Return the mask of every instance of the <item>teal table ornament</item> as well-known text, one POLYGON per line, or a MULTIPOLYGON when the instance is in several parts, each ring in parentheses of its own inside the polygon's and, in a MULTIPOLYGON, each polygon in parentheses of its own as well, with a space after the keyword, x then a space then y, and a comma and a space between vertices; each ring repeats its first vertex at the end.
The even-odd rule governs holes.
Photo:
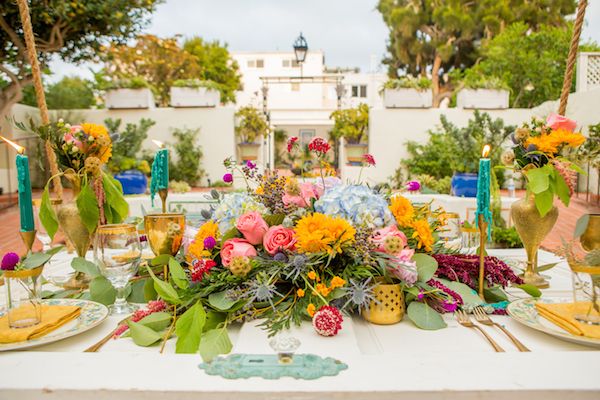
POLYGON ((277 355, 243 354, 234 354, 223 357, 214 358, 211 363, 201 363, 198 368, 205 370, 208 375, 217 375, 227 379, 245 379, 253 377, 261 377, 265 379, 278 379, 282 377, 291 377, 297 379, 312 380, 327 376, 335 376, 349 367, 340 361, 329 357, 325 358, 311 354, 298 354, 293 356, 292 362, 288 363, 281 363, 277 355))

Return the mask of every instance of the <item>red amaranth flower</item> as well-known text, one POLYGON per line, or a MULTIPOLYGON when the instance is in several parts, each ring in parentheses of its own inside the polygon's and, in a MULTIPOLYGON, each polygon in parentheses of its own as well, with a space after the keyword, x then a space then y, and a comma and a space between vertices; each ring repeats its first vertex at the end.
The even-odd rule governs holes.
POLYGON ((322 138, 320 137, 314 137, 310 142, 308 146, 309 150, 313 152, 319 153, 320 156, 324 155, 329 151, 331 146, 322 138))
POLYGON ((337 308, 332 306, 323 306, 313 315, 312 323, 314 328, 317 333, 323 336, 335 336, 342 328, 343 317, 337 308))
MULTIPOLYGON (((139 309, 133 313, 129 320, 133 322, 138 322, 147 316, 153 313, 158 312, 164 311, 167 307, 167 303, 163 300, 157 300, 155 301, 149 301, 146 309, 139 309)), ((113 335, 113 338, 116 339, 121 336, 124 332, 128 330, 129 326, 125 323, 118 326, 113 335)))
MULTIPOLYGON (((437 277, 463 283, 477 291, 477 282, 479 271, 479 256, 475 255, 462 255, 436 254, 432 256, 438 261, 438 268, 436 272, 437 277)), ((497 284, 504 288, 510 284, 523 284, 522 279, 517 276, 508 265, 496 257, 486 256, 484 265, 485 273, 485 278, 490 287, 497 284)))
POLYGON ((196 283, 202 281, 204 275, 209 274, 211 269, 217 265, 215 261, 211 259, 204 259, 202 260, 198 260, 194 261, 193 266, 191 272, 191 278, 192 282, 196 283))
POLYGON ((294 136, 289 138, 287 144, 287 149, 288 153, 290 153, 294 147, 299 138, 294 136))
POLYGON ((554 159, 551 161, 557 171, 563 178, 569 189, 569 196, 572 196, 574 192, 574 183, 576 180, 576 172, 568 168, 570 163, 554 159))
POLYGON ((376 162, 372 154, 364 154, 363 157, 363 162, 368 166, 375 166, 376 164, 376 162))
POLYGON ((454 303, 458 305, 462 305, 463 304, 463 300, 461 296, 457 293, 449 288, 438 281, 433 279, 431 279, 426 283, 429 285, 440 290, 448 295, 454 299, 454 303))

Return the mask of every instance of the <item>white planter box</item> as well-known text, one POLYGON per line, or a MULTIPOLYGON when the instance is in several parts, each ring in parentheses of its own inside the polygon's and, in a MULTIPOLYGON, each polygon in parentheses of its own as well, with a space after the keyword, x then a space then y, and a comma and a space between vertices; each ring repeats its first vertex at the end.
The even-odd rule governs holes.
POLYGON ((509 105, 509 92, 505 90, 477 89, 461 89, 457 95, 457 108, 476 109, 506 109, 509 105))
POLYGON ((220 101, 220 94, 217 90, 200 87, 201 88, 179 87, 171 87, 170 92, 170 102, 172 107, 214 107, 218 105, 220 101))
POLYGON ((147 88, 141 89, 113 89, 106 92, 105 104, 108 109, 142 109, 153 108, 155 107, 154 100, 151 90, 147 88))
POLYGON ((387 108, 428 108, 432 107, 432 90, 422 90, 424 91, 408 88, 401 89, 384 89, 384 106, 387 108))

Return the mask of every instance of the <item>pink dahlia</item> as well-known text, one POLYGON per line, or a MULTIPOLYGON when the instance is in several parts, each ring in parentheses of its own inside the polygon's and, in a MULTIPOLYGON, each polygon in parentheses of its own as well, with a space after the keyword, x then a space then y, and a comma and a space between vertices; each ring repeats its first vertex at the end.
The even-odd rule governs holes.
POLYGON ((327 337, 336 335, 342 328, 343 317, 339 310, 335 307, 331 306, 322 306, 314 315, 312 321, 313 326, 316 332, 321 335, 327 337))

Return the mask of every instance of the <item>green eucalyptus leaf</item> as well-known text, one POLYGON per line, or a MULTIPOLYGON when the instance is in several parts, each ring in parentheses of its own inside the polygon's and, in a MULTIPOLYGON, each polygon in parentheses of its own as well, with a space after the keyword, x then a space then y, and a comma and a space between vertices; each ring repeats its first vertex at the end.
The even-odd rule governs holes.
POLYGON ((520 285, 516 285, 515 287, 519 288, 533 297, 537 298, 541 297, 542 293, 540 289, 533 285, 529 284, 522 284, 520 285))
POLYGON ((130 285, 131 291, 127 298, 127 301, 133 303, 146 303, 144 290, 145 290, 146 281, 152 282, 153 279, 147 278, 145 279, 141 279, 131 282, 130 285))
POLYGON ((549 171, 544 168, 535 168, 526 172, 527 179, 528 183, 528 187, 530 191, 536 194, 546 191, 550 187, 549 171))
POLYGON ((149 302, 147 301, 155 300, 158 298, 158 294, 154 288, 154 280, 150 278, 145 280, 143 290, 144 302, 149 302))
POLYGON ((416 253, 413 257, 413 261, 415 261, 417 266, 417 270, 419 281, 426 282, 433 277, 438 267, 437 261, 432 257, 426 254, 422 253, 416 253))
POLYGON ((33 269, 43 265, 51 259, 52 255, 45 253, 32 253, 27 256, 23 262, 24 269, 33 269))
POLYGON ((207 330, 202 336, 202 338, 199 349, 202 358, 204 362, 210 362, 217 356, 223 354, 228 354, 231 350, 233 346, 228 334, 227 329, 223 328, 218 329, 207 330))
POLYGON ((129 211, 129 206, 123 195, 123 192, 121 183, 107 174, 103 173, 103 185, 105 193, 106 203, 109 204, 112 210, 111 215, 112 220, 108 221, 108 223, 119 223, 127 218, 129 211))
POLYGON ((590 214, 584 214, 577 220, 574 233, 574 238, 578 238, 584 234, 586 230, 589 223, 590 218, 590 214))
POLYGON ((144 325, 128 320, 127 323, 129 327, 130 333, 133 340, 136 345, 146 347, 151 345, 163 339, 163 335, 144 325))
POLYGON ((97 226, 100 215, 98 205, 98 201, 94 192, 90 185, 86 184, 82 188, 76 200, 77 206, 82 222, 90 233, 94 232, 97 226))
POLYGON ((538 211, 543 218, 552 208, 554 196, 551 190, 547 190, 542 192, 535 195, 535 204, 538 211))
POLYGON ((90 296, 92 300, 101 303, 105 305, 109 305, 113 304, 116 298, 116 291, 108 279, 102 276, 98 276, 90 281, 89 288, 90 296))
POLYGON ((213 293, 209 295, 208 300, 210 305, 214 308, 220 311, 228 311, 236 304, 238 300, 230 299, 227 295, 227 291, 223 291, 221 292, 213 293))
POLYGON ((170 254, 163 254, 154 258, 150 261, 150 265, 153 266, 158 266, 167 265, 172 257, 170 254))
POLYGON ((49 249, 44 253, 52 256, 56 255, 57 253, 64 249, 64 246, 60 245, 49 249))
POLYGON ((48 185, 46 185, 43 192, 40 206, 39 217, 42 224, 46 230, 46 231, 52 240, 58 229, 58 220, 55 212, 50 200, 49 191, 48 185))
POLYGON ((176 348, 176 353, 188 353, 190 354, 197 353, 200 345, 202 332, 206 321, 206 314, 199 300, 198 302, 191 307, 182 315, 178 319, 176 323, 175 329, 177 337, 176 348))
POLYGON ((185 272, 183 268, 179 262, 174 258, 169 259, 169 273, 175 284, 181 289, 186 289, 190 286, 185 272))
POLYGON ((557 262, 555 263, 550 263, 542 265, 537 267, 537 271, 540 272, 546 271, 554 267, 560 263, 557 262))
POLYGON ((97 265, 81 257, 75 257, 71 263, 71 267, 76 271, 84 273, 92 278, 100 276, 101 274, 97 265))
POLYGON ((208 311, 206 314, 206 319, 205 324, 203 329, 205 332, 212 329, 215 329, 226 320, 227 314, 228 313, 222 312, 212 311, 208 311))
POLYGON ((407 317, 418 327, 427 330, 436 330, 444 328, 447 326, 442 317, 438 312, 425 303, 413 301, 407 308, 407 317))
POLYGON ((492 303, 505 301, 509 300, 506 294, 502 289, 502 288, 498 286, 495 286, 491 288, 484 288, 484 297, 486 301, 487 302, 492 303))
POLYGON ((150 314, 145 317, 137 322, 140 324, 150 328, 155 331, 159 332, 167 328, 171 324, 173 316, 169 313, 165 312, 156 312, 151 314, 150 314))
POLYGON ((460 282, 450 281, 443 279, 435 278, 447 287, 460 295, 465 305, 470 305, 475 306, 480 305, 484 303, 475 290, 474 290, 467 285, 460 282))

